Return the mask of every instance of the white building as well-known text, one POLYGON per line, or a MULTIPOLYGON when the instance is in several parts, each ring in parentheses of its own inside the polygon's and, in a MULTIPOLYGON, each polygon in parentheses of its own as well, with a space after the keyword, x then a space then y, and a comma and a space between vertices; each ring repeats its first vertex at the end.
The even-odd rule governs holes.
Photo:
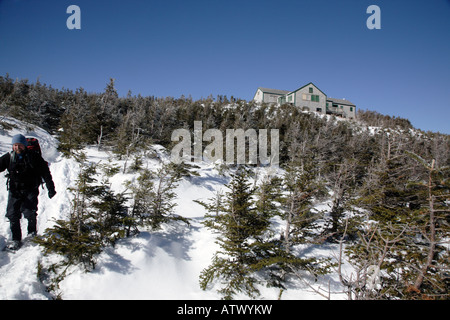
POLYGON ((259 87, 255 95, 253 100, 254 100, 258 102, 271 103, 278 103, 278 98, 284 96, 289 93, 289 91, 272 89, 264 88, 259 87))
POLYGON ((293 91, 280 90, 263 88, 258 88, 254 96, 253 100, 259 103, 275 103, 279 105, 288 103, 300 108, 300 110, 317 112, 323 114, 331 114, 345 118, 352 119, 356 118, 356 106, 348 100, 331 98, 327 97, 327 95, 311 82, 306 85, 299 88, 293 91))

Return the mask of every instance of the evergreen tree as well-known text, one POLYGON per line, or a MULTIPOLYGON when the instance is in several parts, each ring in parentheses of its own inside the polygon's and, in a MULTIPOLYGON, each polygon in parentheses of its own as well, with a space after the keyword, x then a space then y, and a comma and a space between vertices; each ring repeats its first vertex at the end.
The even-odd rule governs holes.
MULTIPOLYGON (((299 275, 299 270, 307 271, 316 276, 327 273, 331 265, 327 259, 306 258, 297 256, 294 249, 297 244, 307 242, 306 238, 299 240, 307 235, 299 233, 306 225, 311 226, 310 221, 301 219, 296 213, 303 211, 301 217, 310 217, 306 203, 298 202, 288 196, 283 195, 282 187, 283 183, 282 179, 275 177, 267 177, 254 188, 249 181, 249 172, 239 167, 227 187, 230 191, 225 194, 225 199, 216 197, 208 204, 200 202, 208 211, 205 217, 204 225, 218 233, 217 242, 221 249, 214 255, 212 264, 203 271, 200 277, 201 288, 206 289, 208 285, 218 279, 222 280, 223 287, 218 291, 227 299, 232 299, 237 293, 242 292, 252 297, 257 297, 260 293, 255 285, 260 284, 285 289, 289 275, 299 275), (287 237, 279 237, 277 230, 273 230, 273 220, 276 216, 288 220, 286 230, 287 237)), ((291 188, 296 184, 290 180, 291 188)), ((292 177, 292 171, 287 176, 292 177)))
MULTIPOLYGON (((143 169, 137 178, 135 183, 128 181, 126 183, 127 188, 129 188, 131 192, 131 217, 137 221, 138 225, 145 225, 150 212, 152 210, 154 182, 153 181, 154 176, 153 172, 147 169, 143 169)), ((127 232, 128 236, 130 233, 131 227, 129 227, 127 232)), ((137 228, 135 231, 138 232, 137 228)))
POLYGON ((102 251, 102 248, 115 243, 117 239, 123 237, 127 218, 126 209, 124 204, 126 200, 123 195, 114 194, 106 182, 98 184, 95 177, 97 173, 95 164, 86 163, 82 163, 80 172, 75 186, 72 190, 74 196, 71 214, 68 220, 58 220, 54 227, 46 229, 43 235, 37 238, 37 242, 44 247, 46 253, 56 253, 65 257, 64 265, 68 265, 83 264, 86 270, 95 269, 95 256, 102 251))
POLYGON ((330 174, 328 178, 330 182, 332 190, 332 204, 329 217, 329 226, 327 231, 328 233, 327 238, 331 241, 335 239, 340 239, 345 226, 344 225, 345 211, 351 209, 351 199, 352 201, 356 183, 355 175, 357 166, 356 161, 346 158, 343 162, 336 165, 333 173, 330 174))
POLYGON ((273 219, 282 216, 282 206, 283 200, 282 191, 283 179, 273 176, 267 176, 262 179, 255 192, 255 210, 260 217, 264 224, 261 234, 255 238, 252 248, 258 260, 253 267, 253 269, 259 271, 260 275, 266 282, 267 286, 279 288, 283 290, 286 289, 286 275, 291 269, 291 265, 295 264, 298 260, 291 252, 286 251, 283 244, 283 239, 279 235, 278 230, 273 230, 273 219))
POLYGON ((252 249, 252 245, 256 237, 260 236, 264 228, 264 221, 255 209, 254 201, 252 198, 254 191, 248 181, 248 177, 249 173, 244 169, 240 167, 235 174, 232 175, 232 180, 226 187, 230 190, 225 194, 224 204, 216 207, 222 212, 210 212, 205 215, 204 225, 218 233, 217 242, 221 249, 215 253, 210 266, 203 270, 200 276, 200 285, 203 290, 216 279, 222 279, 223 287, 218 291, 223 295, 224 299, 232 299, 235 294, 242 292, 252 297, 258 296, 259 292, 256 286, 257 280, 255 276, 253 266, 258 262, 252 249))
POLYGON ((87 126, 90 125, 89 121, 90 107, 86 92, 81 88, 80 88, 64 102, 65 110, 61 117, 60 122, 61 129, 59 132, 59 139, 60 143, 58 148, 65 156, 69 157, 73 155, 73 153, 81 149, 85 144, 89 142, 89 130, 87 126))
POLYGON ((160 228, 163 223, 167 223, 173 221, 182 221, 189 224, 188 219, 179 216, 174 213, 174 209, 176 205, 174 201, 177 195, 174 190, 176 188, 181 177, 177 172, 173 170, 173 164, 169 163, 164 165, 155 172, 146 169, 142 171, 136 183, 127 182, 127 187, 131 190, 133 202, 131 214, 133 218, 138 220, 140 225, 144 226, 148 226, 154 229, 160 228))
POLYGON ((329 273, 330 269, 333 265, 328 258, 305 257, 298 254, 296 248, 300 245, 304 244, 317 243, 317 238, 320 233, 319 222, 323 217, 323 212, 317 211, 314 207, 314 200, 319 197, 324 193, 324 188, 322 183, 318 177, 318 168, 314 166, 313 159, 306 157, 299 164, 291 163, 286 169, 283 181, 283 192, 280 202, 281 206, 280 215, 285 226, 281 236, 281 246, 284 252, 279 258, 279 263, 280 269, 279 276, 281 283, 285 283, 291 276, 300 277, 313 276, 316 280, 318 276, 329 273))
POLYGON ((314 199, 323 192, 323 186, 317 178, 317 169, 311 159, 304 161, 301 167, 292 162, 286 169, 284 180, 284 186, 285 194, 282 200, 282 217, 286 224, 283 236, 284 242, 285 251, 290 253, 292 246, 308 241, 306 240, 315 234, 312 231, 316 228, 317 219, 322 218, 322 213, 314 210, 314 199))

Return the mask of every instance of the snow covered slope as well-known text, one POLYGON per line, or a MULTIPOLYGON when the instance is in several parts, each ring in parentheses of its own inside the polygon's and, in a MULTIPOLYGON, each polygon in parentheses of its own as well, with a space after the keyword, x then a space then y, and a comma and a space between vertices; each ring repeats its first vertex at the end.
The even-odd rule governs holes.
MULTIPOLYGON (((191 226, 177 225, 165 226, 162 230, 155 232, 144 231, 133 237, 120 240, 114 248, 108 248, 99 256, 95 271, 88 273, 75 268, 61 283, 62 299, 181 299, 185 300, 202 299, 220 299, 214 288, 204 291, 199 288, 199 273, 210 264, 212 256, 217 249, 214 235, 201 224, 205 212, 203 208, 191 200, 208 200, 216 190, 224 189, 224 184, 228 182, 212 165, 201 163, 200 176, 181 181, 176 191, 178 195, 176 213, 191 219, 191 226)), ((63 158, 57 151, 57 140, 42 129, 36 128, 28 133, 25 124, 10 118, 9 121, 18 127, 9 131, 0 131, 0 154, 11 151, 11 137, 18 133, 37 137, 40 141, 43 151, 43 156, 49 163, 58 194, 51 201, 47 196, 47 190, 40 188, 38 219, 38 233, 42 234, 45 229, 52 226, 55 219, 66 219, 70 211, 71 193, 66 189, 74 184, 79 168, 74 160, 63 158)), ((0 300, 11 299, 50 299, 51 297, 37 278, 37 262, 44 257, 38 245, 26 245, 15 254, 0 252, 0 300)), ((7 198, 6 179, 1 172, 0 177, 0 247, 10 239, 9 222, 5 217, 7 198)), ((324 299, 319 295, 313 292, 305 284, 294 283, 283 294, 282 299, 324 299)), ((86 148, 88 159, 95 162, 103 161, 107 162, 110 157, 106 152, 100 152, 93 148, 86 148)), ((340 292, 342 288, 336 275, 331 275, 318 284, 323 287, 330 285, 331 292, 340 292)), ((307 248, 308 254, 318 256, 331 254, 337 251, 336 246, 325 247, 319 248, 307 248)), ((119 173, 111 179, 114 188, 119 191, 124 181, 133 179, 133 175, 119 173)), ((279 290, 261 287, 261 299, 278 299, 279 290)), ((151 169, 155 169, 161 164, 155 159, 146 159, 146 165, 151 169)), ((345 298, 342 294, 336 293, 331 296, 332 300, 345 298)), ((22 219, 23 234, 26 234, 26 220, 22 219)), ((162 148, 154 147, 163 158, 162 148)), ((246 295, 237 298, 247 299, 246 295)), ((124 163, 116 162, 122 167, 124 163)))

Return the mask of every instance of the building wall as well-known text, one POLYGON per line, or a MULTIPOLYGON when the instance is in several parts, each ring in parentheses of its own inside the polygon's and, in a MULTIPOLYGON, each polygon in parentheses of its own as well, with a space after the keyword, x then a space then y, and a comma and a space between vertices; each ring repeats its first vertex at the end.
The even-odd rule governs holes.
POLYGON ((262 103, 263 101, 263 92, 259 89, 258 88, 257 92, 256 92, 254 97, 253 100, 259 103, 262 103))
POLYGON ((347 106, 348 110, 346 111, 347 117, 347 118, 351 119, 355 119, 356 117, 356 106, 347 106))
POLYGON ((255 101, 259 103, 263 102, 264 103, 277 103, 279 97, 284 96, 281 94, 266 92, 264 92, 260 89, 258 89, 254 97, 254 101, 255 101))
POLYGON ((327 111, 333 114, 338 116, 342 116, 348 119, 355 119, 356 117, 356 106, 352 105, 347 105, 342 103, 338 103, 330 101, 327 101, 328 106, 327 107, 327 111))
POLYGON ((326 110, 326 95, 323 93, 316 87, 312 84, 303 87, 292 93, 294 101, 294 105, 300 108, 301 110, 318 112, 319 113, 325 114, 326 110))
POLYGON ((277 103, 278 99, 281 95, 270 93, 264 93, 264 102, 267 103, 277 103))

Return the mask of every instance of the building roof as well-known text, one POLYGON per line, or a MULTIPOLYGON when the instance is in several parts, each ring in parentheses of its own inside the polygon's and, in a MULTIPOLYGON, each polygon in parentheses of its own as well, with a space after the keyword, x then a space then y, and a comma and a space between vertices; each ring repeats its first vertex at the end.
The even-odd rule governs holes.
POLYGON ((283 90, 273 89, 258 87, 258 89, 265 93, 269 93, 276 94, 284 95, 290 92, 290 91, 283 90))
POLYGON ((351 102, 345 99, 339 99, 327 97, 327 101, 331 101, 333 103, 345 105, 355 106, 356 105, 351 102))
POLYGON ((326 96, 327 95, 314 84, 315 83, 310 82, 309 83, 293 91, 292 91, 288 93, 293 93, 298 91, 308 86, 312 85, 317 89, 323 94, 326 96))

